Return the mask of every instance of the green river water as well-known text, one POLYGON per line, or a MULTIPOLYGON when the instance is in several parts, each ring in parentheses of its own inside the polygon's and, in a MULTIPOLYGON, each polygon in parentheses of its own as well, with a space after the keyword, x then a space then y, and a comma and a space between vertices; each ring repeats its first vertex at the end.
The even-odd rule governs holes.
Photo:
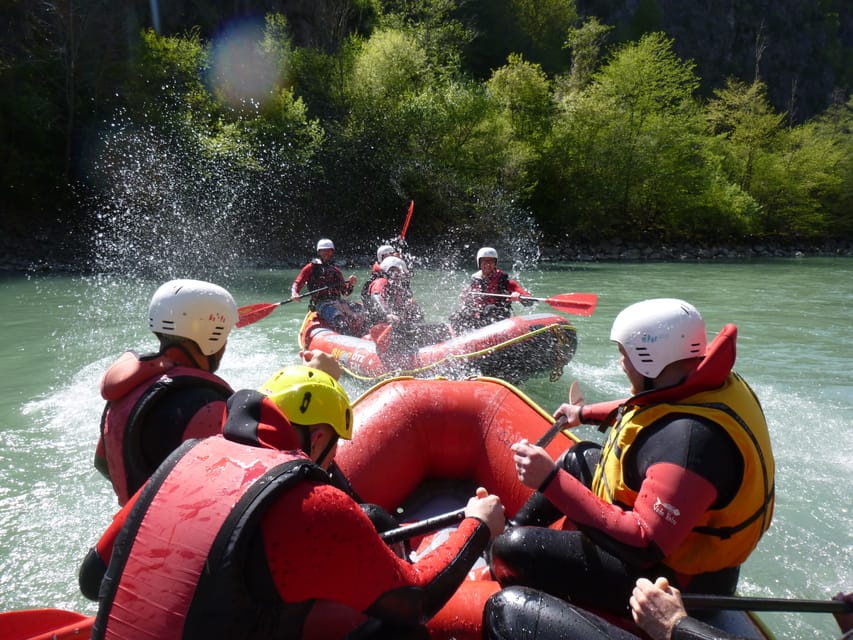
MULTIPOLYGON (((839 590, 853 590, 853 456, 850 451, 853 440, 853 260, 841 258, 794 258, 762 262, 663 264, 570 264, 515 274, 528 290, 541 297, 572 291, 596 292, 601 299, 593 317, 572 319, 578 331, 578 351, 557 384, 544 376, 522 383, 521 388, 549 411, 566 398, 569 381, 578 378, 589 402, 623 396, 627 390, 614 345, 608 341, 610 324, 618 311, 632 302, 651 297, 681 297, 697 305, 707 321, 710 339, 728 321, 739 326, 737 370, 749 381, 761 400, 769 420, 777 464, 777 505, 773 525, 742 570, 740 595, 788 598, 828 599, 839 590)), ((102 407, 97 385, 104 370, 126 347, 149 352, 156 345, 144 322, 148 300, 160 281, 114 276, 6 276, 0 279, 2 341, 0 348, 0 610, 56 606, 94 614, 95 607, 77 592, 76 566, 110 520, 117 504, 111 490, 91 465, 102 407)), ((280 306, 269 318, 232 334, 220 374, 236 387, 256 387, 280 366, 297 361, 296 335, 305 310, 304 302, 280 306)), ((214 274, 194 274, 228 286, 240 305, 286 299, 295 270, 232 271, 224 282, 214 274)), ((431 320, 447 316, 466 274, 416 271, 413 288, 431 320)), ((765 613, 761 617, 779 639, 833 638, 838 634, 830 614, 765 613)), ((342 380, 353 398, 365 390, 363 384, 342 380)), ((584 427, 582 436, 599 439, 597 432, 584 427)), ((363 279, 367 268, 355 271, 363 279)))

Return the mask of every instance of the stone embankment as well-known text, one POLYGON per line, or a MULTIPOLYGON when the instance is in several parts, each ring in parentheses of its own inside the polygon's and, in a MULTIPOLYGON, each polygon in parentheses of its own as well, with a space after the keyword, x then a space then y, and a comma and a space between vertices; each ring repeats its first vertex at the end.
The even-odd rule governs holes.
MULTIPOLYGON (((765 241, 727 245, 650 244, 630 243, 620 239, 590 244, 578 242, 554 246, 541 246, 540 260, 543 264, 581 262, 685 262, 784 258, 814 256, 839 257, 853 257, 853 239, 841 239, 801 242, 787 240, 783 242, 765 241)), ((58 238, 39 235, 27 238, 0 237, 0 273, 53 272, 87 272, 92 268, 85 243, 76 242, 69 236, 58 238)), ((261 260, 254 266, 274 268, 300 268, 310 256, 284 261, 280 255, 271 260, 261 260)), ((372 264, 373 255, 358 256, 341 256, 350 268, 372 264)), ((413 247, 413 251, 417 256, 420 247, 413 247)))
POLYGON ((591 245, 568 245, 541 248, 541 259, 546 262, 593 262, 597 261, 618 262, 675 262, 784 258, 810 256, 853 257, 853 240, 832 240, 803 242, 799 243, 790 241, 780 242, 763 241, 747 244, 719 245, 676 244, 670 245, 632 244, 616 239, 610 242, 591 245))

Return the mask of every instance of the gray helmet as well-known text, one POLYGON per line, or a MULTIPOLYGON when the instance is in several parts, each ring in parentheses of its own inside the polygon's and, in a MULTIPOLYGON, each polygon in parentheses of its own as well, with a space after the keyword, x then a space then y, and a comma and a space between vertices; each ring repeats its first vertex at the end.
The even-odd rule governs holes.
POLYGON ((384 258, 385 258, 396 252, 393 246, 386 244, 379 247, 377 251, 377 262, 382 262, 384 258))
POLYGON ((393 268, 397 269, 404 275, 408 275, 408 269, 406 263, 401 258, 394 256, 385 257, 380 264, 380 271, 388 273, 393 268))
POLYGON ((498 255, 496 250, 491 247, 483 247, 478 250, 476 259, 477 261, 477 268, 480 269, 480 260, 483 258, 493 258, 496 260, 498 259, 498 255))

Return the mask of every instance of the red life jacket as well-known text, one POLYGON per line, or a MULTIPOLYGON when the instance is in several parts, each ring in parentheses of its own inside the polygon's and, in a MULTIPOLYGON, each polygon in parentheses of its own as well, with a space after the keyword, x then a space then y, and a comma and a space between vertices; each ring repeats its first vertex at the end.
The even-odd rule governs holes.
MULTIPOLYGON (((233 392, 230 386, 215 374, 193 367, 177 364, 167 356, 141 358, 129 351, 110 370, 102 386, 102 395, 108 401, 101 419, 101 443, 109 474, 120 505, 124 505, 132 494, 141 487, 154 470, 152 463, 144 459, 141 443, 144 420, 151 409, 173 391, 191 387, 208 387, 221 396, 224 402, 233 392)), ((212 435, 221 432, 222 411, 198 412, 197 416, 187 416, 185 424, 181 425, 182 439, 212 435), (192 433, 186 433, 191 426, 192 433)))
POLYGON ((347 289, 347 284, 339 267, 332 263, 325 263, 318 259, 311 260, 313 267, 308 282, 308 286, 309 290, 313 290, 328 287, 328 289, 312 295, 310 304, 315 306, 319 303, 328 300, 336 300, 343 295, 347 295, 352 291, 347 289))
POLYGON ((101 587, 101 602, 91 638, 95 639, 138 640, 142 638, 169 640, 184 638, 220 638, 249 639, 299 637, 311 603, 285 604, 261 584, 255 593, 246 569, 264 552, 257 538, 259 519, 269 505, 284 491, 302 481, 328 482, 328 474, 301 454, 245 445, 216 436, 197 441, 187 441, 162 464, 138 497, 116 543, 110 565, 101 587))
MULTIPOLYGON (((497 268, 492 276, 488 278, 483 277, 480 270, 472 277, 471 288, 484 293, 489 293, 508 294, 509 276, 497 268)), ((474 303, 479 306, 492 305, 506 311, 507 315, 511 314, 511 302, 508 298, 485 296, 475 296, 474 303)))

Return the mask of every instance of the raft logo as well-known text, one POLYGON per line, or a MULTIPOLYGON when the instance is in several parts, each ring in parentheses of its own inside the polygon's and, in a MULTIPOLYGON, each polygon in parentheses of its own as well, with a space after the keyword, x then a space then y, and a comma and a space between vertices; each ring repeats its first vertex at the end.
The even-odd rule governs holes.
POLYGON ((663 503, 658 496, 653 507, 655 513, 671 524, 676 525, 677 523, 677 517, 680 516, 680 510, 674 506, 667 503, 663 503))

